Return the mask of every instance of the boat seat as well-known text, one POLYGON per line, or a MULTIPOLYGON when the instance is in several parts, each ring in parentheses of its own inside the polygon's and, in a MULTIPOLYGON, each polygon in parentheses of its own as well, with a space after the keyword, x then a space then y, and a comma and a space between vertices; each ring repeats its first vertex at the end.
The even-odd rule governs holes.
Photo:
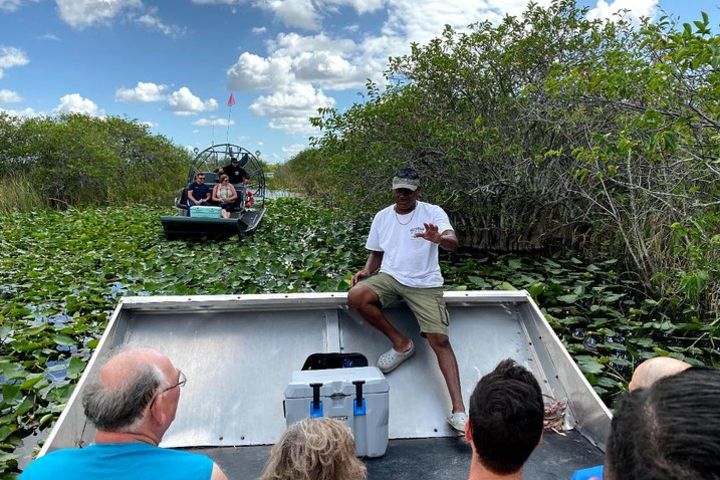
POLYGON ((210 172, 200 172, 198 173, 203 173, 205 176, 205 183, 209 185, 213 184, 218 183, 219 179, 219 175, 217 172, 213 171, 208 171, 210 172))
POLYGON ((352 353, 347 353, 334 352, 330 353, 312 353, 305 361, 302 370, 311 370, 330 369, 343 368, 364 367, 368 367, 368 361, 365 355, 356 352, 352 353))
POLYGON ((188 198, 188 187, 184 187, 179 191, 179 195, 175 199, 175 207, 181 209, 186 210, 190 210, 187 202, 188 198))

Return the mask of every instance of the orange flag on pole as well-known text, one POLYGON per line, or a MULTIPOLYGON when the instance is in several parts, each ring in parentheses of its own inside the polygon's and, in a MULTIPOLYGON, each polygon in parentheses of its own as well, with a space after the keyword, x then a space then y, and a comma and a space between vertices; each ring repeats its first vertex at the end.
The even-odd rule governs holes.
POLYGON ((235 103, 235 100, 233 95, 232 92, 228 100, 227 105, 228 107, 232 107, 235 103))

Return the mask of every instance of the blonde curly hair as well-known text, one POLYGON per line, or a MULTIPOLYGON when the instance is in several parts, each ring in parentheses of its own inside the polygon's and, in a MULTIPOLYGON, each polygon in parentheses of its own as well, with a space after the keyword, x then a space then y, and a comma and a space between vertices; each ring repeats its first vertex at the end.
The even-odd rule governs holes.
POLYGON ((350 429, 343 423, 335 419, 324 418, 320 419, 305 419, 287 428, 278 442, 274 445, 260 480, 366 480, 366 467, 355 455, 355 442, 350 429))

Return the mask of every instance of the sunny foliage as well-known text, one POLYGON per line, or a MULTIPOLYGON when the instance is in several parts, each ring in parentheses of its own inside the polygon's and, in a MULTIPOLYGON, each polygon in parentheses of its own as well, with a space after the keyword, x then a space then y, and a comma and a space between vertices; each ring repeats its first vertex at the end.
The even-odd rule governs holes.
POLYGON ((464 33, 449 28, 426 45, 413 45, 410 54, 391 60, 385 90, 368 84, 366 101, 343 112, 325 108, 314 121, 324 134, 315 140, 313 148, 290 160, 282 169, 286 178, 303 179, 300 187, 342 205, 378 206, 393 170, 410 163, 425 177, 425 198, 442 205, 450 214, 465 245, 507 251, 541 249, 569 245, 589 253, 601 250, 624 260, 622 264, 647 291, 655 291, 675 303, 678 316, 713 321, 720 313, 720 182, 720 37, 711 33, 707 14, 692 25, 677 26, 667 19, 634 23, 618 16, 614 22, 587 19, 587 9, 578 8, 573 0, 557 0, 546 8, 531 4, 521 17, 507 17, 499 24, 477 23, 464 33))
POLYGON ((0 211, 30 210, 39 206, 122 205, 133 203, 170 204, 178 189, 185 184, 191 160, 187 152, 173 144, 164 137, 150 134, 146 126, 117 117, 97 118, 79 114, 25 119, 20 119, 0 112, 0 211))

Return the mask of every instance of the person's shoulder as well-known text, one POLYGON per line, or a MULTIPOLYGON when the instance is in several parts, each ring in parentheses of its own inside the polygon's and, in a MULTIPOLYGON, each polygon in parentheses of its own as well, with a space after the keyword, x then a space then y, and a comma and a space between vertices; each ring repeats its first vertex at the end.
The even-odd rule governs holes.
POLYGON ((384 208, 377 212, 377 215, 384 214, 389 214, 393 213, 395 205, 393 204, 390 205, 384 208))
POLYGON ((444 209, 438 205, 432 204, 427 202, 419 201, 418 202, 418 206, 423 209, 430 212, 443 212, 444 214, 444 209))
POLYGON ((194 472, 198 474, 198 478, 210 478, 215 464, 213 460, 208 456, 203 454, 179 450, 164 448, 159 448, 158 455, 161 455, 171 462, 174 468, 179 471, 190 472, 194 472))
POLYGON ((375 214, 374 219, 375 220, 377 220, 383 218, 392 213, 394 206, 395 205, 391 205, 389 206, 384 208, 380 210, 375 214))
POLYGON ((47 453, 43 456, 36 459, 29 464, 24 470, 19 479, 48 479, 55 478, 56 473, 68 465, 72 463, 77 459, 79 455, 83 455, 83 449, 62 449, 47 453))

